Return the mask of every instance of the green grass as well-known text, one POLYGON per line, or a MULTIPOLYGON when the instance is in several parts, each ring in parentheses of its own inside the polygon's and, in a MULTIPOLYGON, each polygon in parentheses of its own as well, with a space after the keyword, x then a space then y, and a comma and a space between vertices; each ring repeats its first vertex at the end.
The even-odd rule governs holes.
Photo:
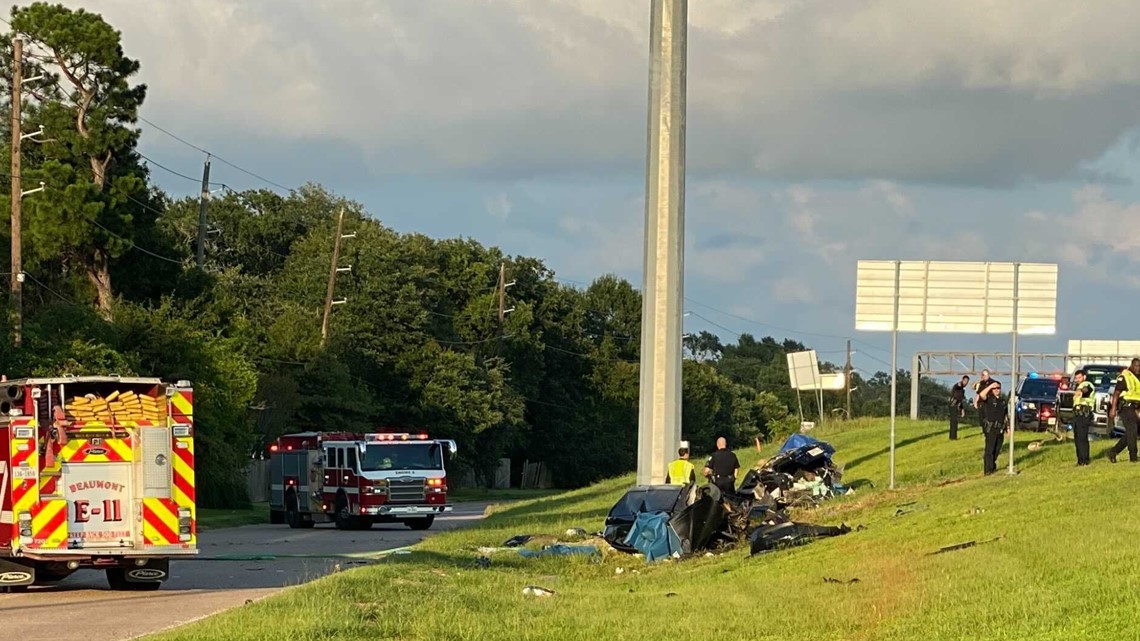
MULTIPOLYGON (((1140 466, 1095 459, 1091 468, 1075 468, 1072 442, 1050 443, 1031 453, 1025 433, 1019 435, 1018 476, 981 477, 980 430, 968 427, 958 442, 949 442, 941 423, 898 421, 897 490, 887 491, 887 421, 861 421, 821 428, 817 434, 834 444, 847 481, 861 486, 855 493, 798 517, 822 523, 866 526, 863 531, 753 558, 742 548, 716 556, 653 564, 625 555, 609 554, 600 562, 577 558, 527 560, 509 553, 496 554, 489 569, 474 568, 475 546, 498 544, 513 534, 559 534, 569 527, 600 529, 605 512, 633 480, 627 476, 575 491, 502 506, 478 526, 430 537, 410 554, 330 577, 160 636, 164 640, 347 639, 558 639, 659 641, 663 638, 907 640, 996 639, 1084 640, 1132 638, 1140 599, 1140 466), (998 541, 955 552, 931 555, 942 546, 999 537, 998 541), (541 600, 520 593, 529 583, 551 588, 557 595, 541 600), (853 584, 824 583, 824 577, 860 580, 853 584), (910 503, 911 512, 895 516, 900 505, 910 503)), ((743 464, 756 459, 755 451, 740 451, 743 464)), ((1102 440, 1094 444, 1094 456, 1108 447, 1102 440)))
POLYGON ((561 493, 557 490, 527 489, 498 489, 476 488, 459 488, 448 491, 448 498, 456 502, 495 501, 513 501, 540 498, 561 493))
POLYGON ((255 503, 246 509, 214 509, 202 508, 198 510, 198 531, 205 530, 268 523, 269 517, 268 503, 255 503))

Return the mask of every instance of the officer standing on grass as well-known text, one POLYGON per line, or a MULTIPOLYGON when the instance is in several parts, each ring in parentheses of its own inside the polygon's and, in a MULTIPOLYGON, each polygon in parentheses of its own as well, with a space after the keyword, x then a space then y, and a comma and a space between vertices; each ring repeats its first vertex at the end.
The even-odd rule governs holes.
POLYGON ((975 392, 975 397, 973 403, 974 407, 978 410, 979 425, 984 427, 985 419, 981 404, 982 398, 981 391, 987 387, 992 380, 988 369, 981 372, 979 381, 974 384, 973 388, 975 392))
POLYGON ((735 493, 735 481, 737 472, 740 466, 739 462, 734 452, 727 448, 727 440, 723 437, 719 437, 716 442, 717 449, 708 459, 703 471, 705 476, 709 478, 711 483, 716 486, 725 494, 735 493))
POLYGON ((1093 411, 1095 400, 1095 386, 1090 382, 1086 380, 1087 374, 1083 369, 1074 373, 1075 384, 1074 388, 1072 429, 1076 452, 1077 463, 1080 467, 1089 464, 1089 431, 1093 418, 1093 411))
POLYGON ((1119 454, 1127 448, 1131 462, 1137 462, 1138 414, 1140 407, 1140 358, 1133 358, 1129 367, 1123 371, 1117 380, 1116 385, 1107 415, 1107 424, 1110 430, 1115 422, 1115 416, 1119 415, 1125 427, 1125 434, 1106 454, 1111 463, 1115 463, 1119 454))
POLYGON ((1000 454, 1004 440, 1005 422, 1007 408, 1002 399, 1000 382, 994 379, 986 379, 983 386, 979 386, 978 396, 976 400, 983 423, 982 427, 985 440, 983 458, 985 475, 989 475, 995 472, 997 468, 997 459, 1000 454))
POLYGON ((952 386, 949 399, 950 405, 950 411, 949 436, 950 440, 957 440, 958 434, 959 419, 964 417, 965 393, 966 387, 969 382, 969 376, 963 376, 959 382, 952 386))

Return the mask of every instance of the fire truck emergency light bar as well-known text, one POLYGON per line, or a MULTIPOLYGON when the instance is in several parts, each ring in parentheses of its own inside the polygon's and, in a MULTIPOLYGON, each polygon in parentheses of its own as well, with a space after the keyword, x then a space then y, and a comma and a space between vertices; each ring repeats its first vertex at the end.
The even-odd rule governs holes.
POLYGON ((365 441, 392 441, 399 440, 403 441, 412 440, 428 440, 428 435, 425 433, 414 435, 407 433, 371 433, 365 435, 365 441))

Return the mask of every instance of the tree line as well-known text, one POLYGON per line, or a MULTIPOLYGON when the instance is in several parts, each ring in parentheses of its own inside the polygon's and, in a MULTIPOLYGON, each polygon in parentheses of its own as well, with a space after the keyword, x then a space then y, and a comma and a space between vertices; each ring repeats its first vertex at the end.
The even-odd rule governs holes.
MULTIPOLYGON (((132 81, 141 64, 124 53, 119 32, 96 14, 41 2, 12 9, 10 26, 29 43, 23 67, 30 81, 23 96, 24 132, 44 127, 44 136, 23 148, 23 184, 45 183, 46 191, 23 200, 24 340, 18 349, 8 339, 0 348, 0 361, 7 376, 118 373, 194 381, 199 501, 210 507, 244 503, 243 468, 279 434, 305 430, 421 429, 462 443, 457 466, 488 482, 501 458, 546 462, 558 487, 576 487, 635 467, 641 298, 636 288, 620 277, 601 275, 584 288, 565 284, 537 257, 513 256, 470 239, 437 239, 387 228, 360 204, 311 183, 285 194, 262 189, 228 190, 209 201, 204 266, 197 267, 198 199, 173 198, 154 185, 148 161, 137 152, 141 131, 136 124, 147 88, 132 81), (320 326, 337 218, 342 210, 353 238, 343 243, 340 262, 353 268, 337 276, 336 293, 348 303, 334 307, 328 341, 321 341, 320 326), (513 284, 501 297, 511 312, 500 316, 500 269, 513 284)), ((799 423, 796 400, 788 385, 784 354, 808 348, 800 342, 743 335, 732 345, 704 332, 686 339, 683 402, 684 437, 704 449, 722 434, 738 445, 787 433, 799 423)), ((865 380, 855 375, 855 414, 883 414, 885 373, 865 380)), ((0 134, 10 143, 10 101, 5 101, 0 134)), ((1 252, 7 260, 11 229, 5 226, 1 252)), ((11 337, 15 320, 9 307, 4 335, 11 337)), ((10 46, 0 53, 8 69, 13 64, 10 46)))

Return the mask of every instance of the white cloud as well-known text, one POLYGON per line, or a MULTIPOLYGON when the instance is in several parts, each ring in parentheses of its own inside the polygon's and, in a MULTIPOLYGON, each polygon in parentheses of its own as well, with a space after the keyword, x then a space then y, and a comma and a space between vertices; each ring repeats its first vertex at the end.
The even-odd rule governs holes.
MULTIPOLYGON (((360 153, 373 174, 465 173, 475 175, 640 172, 643 166, 648 5, 610 0, 433 0, 429 2, 376 2, 372 0, 192 0, 148 3, 144 12, 136 0, 83 0, 123 31, 127 52, 141 59, 150 94, 146 114, 210 144, 223 144, 239 133, 263 139, 344 145, 360 153)), ((916 4, 907 0, 711 0, 690 4, 689 136, 690 166, 694 171, 753 171, 789 179, 855 178, 983 184, 1011 183, 1027 177, 1057 178, 1096 158, 1140 120, 1140 3, 1124 0, 1011 0, 998 4, 985 0, 916 4)))
POLYGON ((495 195, 487 197, 484 201, 485 208, 488 214, 501 221, 507 221, 514 205, 508 195, 504 192, 500 192, 495 195))
POLYGON ((1109 197, 1103 185, 1086 185, 1074 191, 1072 197, 1073 211, 1065 213, 1030 211, 1025 216, 1039 223, 1034 226, 1047 239, 1037 238, 1039 242, 1051 243, 1062 262, 1078 267, 1095 270, 1096 274, 1107 279, 1111 276, 1106 263, 1114 259, 1130 264, 1140 264, 1140 203, 1120 202, 1109 197))
POLYGON ((794 277, 782 277, 774 281, 771 286, 771 291, 774 298, 781 303, 806 304, 810 304, 816 302, 810 283, 794 277))

